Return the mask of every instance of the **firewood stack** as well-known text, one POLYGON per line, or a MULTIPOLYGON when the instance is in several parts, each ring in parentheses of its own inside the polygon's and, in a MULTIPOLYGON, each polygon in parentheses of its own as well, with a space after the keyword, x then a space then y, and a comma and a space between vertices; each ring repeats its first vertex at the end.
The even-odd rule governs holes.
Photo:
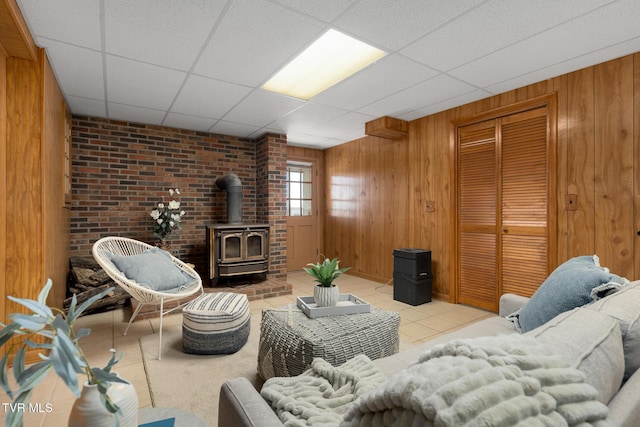
POLYGON ((68 298, 64 300, 64 310, 67 311, 71 303, 73 294, 76 295, 78 305, 95 295, 111 287, 116 288, 92 305, 84 314, 89 314, 108 311, 119 308, 125 305, 130 298, 129 294, 112 280, 93 258, 75 257, 70 258, 70 271, 68 280, 67 291, 68 298))

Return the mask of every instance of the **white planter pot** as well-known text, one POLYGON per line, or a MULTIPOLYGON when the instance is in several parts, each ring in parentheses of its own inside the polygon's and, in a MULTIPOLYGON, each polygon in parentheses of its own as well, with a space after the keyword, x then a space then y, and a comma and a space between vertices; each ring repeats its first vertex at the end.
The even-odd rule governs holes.
POLYGON ((318 307, 325 307, 334 306, 337 304, 339 296, 339 290, 338 286, 334 284, 330 287, 325 287, 318 285, 315 286, 314 291, 314 296, 315 302, 318 307))
MULTIPOLYGON (((101 401, 97 385, 91 385, 85 382, 79 398, 75 401, 70 414, 68 425, 70 427, 112 427, 115 425, 114 414, 109 413, 101 401)), ((114 403, 120 408, 119 423, 120 427, 138 427, 138 422, 137 418, 138 410, 138 400, 134 385, 115 382, 113 382, 108 390, 108 394, 114 403)))

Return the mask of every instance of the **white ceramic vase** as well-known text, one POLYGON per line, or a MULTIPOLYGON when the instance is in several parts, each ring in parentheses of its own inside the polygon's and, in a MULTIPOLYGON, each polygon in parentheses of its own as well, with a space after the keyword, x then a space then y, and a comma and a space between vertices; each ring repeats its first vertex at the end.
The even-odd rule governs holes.
POLYGON ((339 296, 339 290, 338 286, 334 284, 330 287, 325 287, 320 285, 316 285, 314 289, 314 296, 315 302, 318 307, 325 307, 334 306, 337 304, 339 296))
MULTIPOLYGON (((97 385, 91 385, 85 382, 79 398, 75 401, 70 414, 68 425, 70 427, 112 427, 115 425, 114 414, 109 413, 101 401, 97 385)), ((120 427, 138 427, 138 422, 137 416, 138 412, 138 399, 133 385, 116 382, 112 382, 108 390, 108 394, 114 403, 120 408, 119 423, 120 427)))

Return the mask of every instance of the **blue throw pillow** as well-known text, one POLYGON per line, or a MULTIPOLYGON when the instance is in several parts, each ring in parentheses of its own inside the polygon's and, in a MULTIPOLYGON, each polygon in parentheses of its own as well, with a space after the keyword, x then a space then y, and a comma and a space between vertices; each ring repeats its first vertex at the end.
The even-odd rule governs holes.
POLYGON ((526 332, 544 324, 559 314, 577 307, 581 307, 605 296, 610 292, 614 292, 628 282, 625 278, 610 273, 608 269, 600 266, 598 256, 582 256, 571 259, 556 268, 537 290, 530 299, 519 311, 508 316, 522 332, 526 332))
POLYGON ((151 248, 141 254, 125 256, 112 255, 110 258, 114 265, 129 279, 133 280, 139 284, 154 290, 163 292, 176 289, 187 284, 191 283, 194 279, 175 266, 170 255, 166 252, 158 248, 151 248))

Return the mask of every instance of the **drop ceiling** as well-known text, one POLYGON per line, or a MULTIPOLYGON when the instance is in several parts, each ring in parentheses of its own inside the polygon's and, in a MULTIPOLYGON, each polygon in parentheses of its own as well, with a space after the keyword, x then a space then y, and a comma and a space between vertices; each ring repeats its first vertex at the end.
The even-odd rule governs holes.
POLYGON ((45 49, 72 114, 93 116, 252 138, 267 132, 287 133, 288 144, 323 149, 362 137, 366 122, 385 115, 411 120, 585 67, 640 51, 640 0, 316 0, 17 0, 36 43, 45 49), (388 52, 383 59, 307 101, 272 93, 260 87, 277 71, 331 27, 388 52))

